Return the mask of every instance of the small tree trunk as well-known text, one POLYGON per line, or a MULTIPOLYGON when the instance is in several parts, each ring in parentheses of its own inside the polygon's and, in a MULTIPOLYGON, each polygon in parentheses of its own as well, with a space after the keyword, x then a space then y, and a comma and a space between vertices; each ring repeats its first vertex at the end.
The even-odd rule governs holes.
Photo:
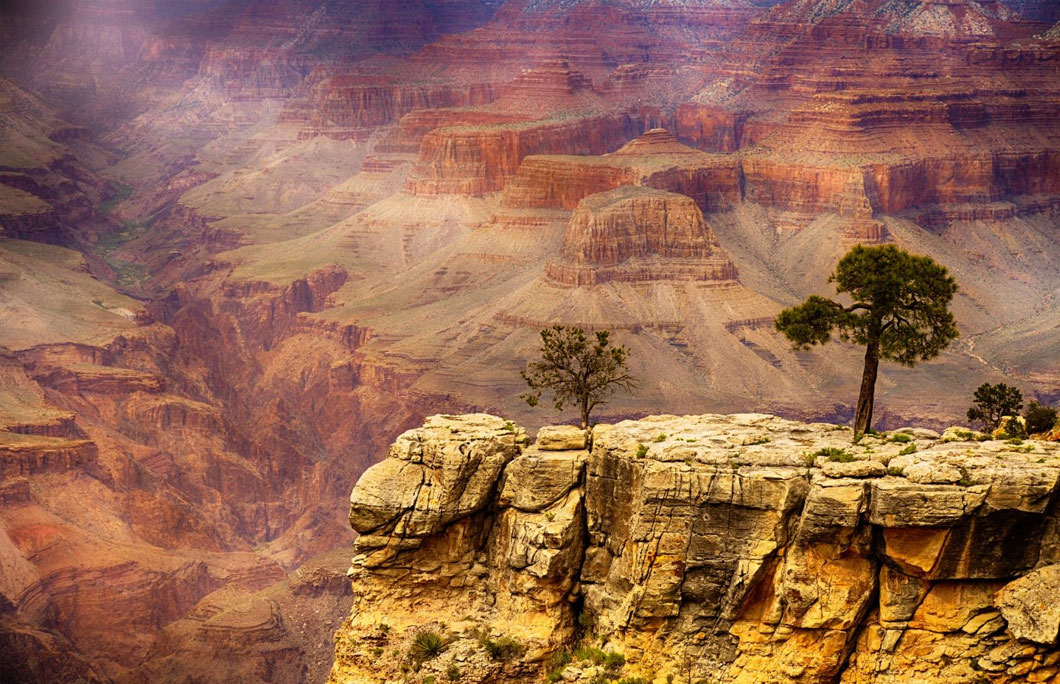
POLYGON ((588 397, 584 397, 582 400, 581 409, 581 415, 582 429, 587 430, 589 426, 589 413, 590 411, 588 403, 588 397))
POLYGON ((878 372, 879 360, 879 342, 871 342, 867 345, 862 380, 856 411, 854 427, 855 439, 863 435, 871 428, 874 400, 874 390, 878 372))

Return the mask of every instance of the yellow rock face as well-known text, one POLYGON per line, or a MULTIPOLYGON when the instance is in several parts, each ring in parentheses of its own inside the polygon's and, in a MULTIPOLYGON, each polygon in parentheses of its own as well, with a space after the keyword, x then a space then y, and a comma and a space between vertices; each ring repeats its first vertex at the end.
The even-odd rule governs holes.
POLYGON ((352 496, 351 520, 362 526, 351 571, 355 599, 353 612, 338 634, 330 684, 444 681, 459 669, 459 682, 511 684, 561 680, 586 684, 639 677, 646 681, 778 684, 969 684, 1055 681, 1060 658, 1054 641, 1019 641, 1006 628, 1008 621, 1032 636, 1046 632, 1031 626, 1053 620, 1045 597, 1060 595, 1060 572, 1044 571, 1014 583, 1060 543, 1041 497, 1054 497, 1060 477, 1059 447, 1048 445, 1034 456, 1005 451, 1004 443, 942 441, 937 435, 919 434, 916 453, 899 455, 905 443, 870 436, 851 447, 848 433, 749 413, 736 416, 661 416, 595 428, 590 453, 580 440, 545 431, 546 447, 527 444, 521 429, 493 416, 437 417, 399 439, 388 460, 367 472, 352 496), (818 463, 813 454, 825 447, 846 448, 854 461, 818 463), (427 657, 417 643, 437 635, 444 645, 427 657), (484 465, 465 469, 469 457, 484 465), (960 482, 946 482, 961 467, 960 482))
POLYGON ((948 532, 946 529, 925 528, 895 528, 883 530, 883 536, 887 556, 897 563, 907 573, 913 575, 927 574, 934 568, 948 532))

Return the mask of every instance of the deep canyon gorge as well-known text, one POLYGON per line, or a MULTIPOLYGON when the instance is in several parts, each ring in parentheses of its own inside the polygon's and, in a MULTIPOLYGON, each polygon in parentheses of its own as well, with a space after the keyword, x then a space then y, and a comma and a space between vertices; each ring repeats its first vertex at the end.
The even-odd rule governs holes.
MULTIPOLYGON (((24 682, 321 682, 365 667, 365 654, 332 638, 366 591, 364 570, 347 580, 355 534, 346 518, 351 488, 400 435, 435 414, 501 414, 530 430, 571 417, 526 406, 519 374, 548 324, 613 330, 643 383, 599 412, 604 424, 655 414, 772 414, 815 425, 850 421, 862 359, 851 345, 797 352, 772 328, 776 313, 813 293, 828 293, 831 268, 851 245, 892 243, 945 264, 961 286, 953 307, 962 336, 937 360, 914 368, 882 367, 876 426, 941 431, 960 422, 976 385, 1005 380, 1047 404, 1060 398, 1060 4, 1044 0, 12 0, 0 5, 0 674, 24 682)), ((771 521, 733 539, 750 546, 718 566, 697 567, 680 587, 645 584, 599 536, 600 516, 633 526, 630 510, 604 510, 591 477, 640 478, 616 457, 583 455, 556 511, 566 537, 530 575, 497 571, 525 549, 501 548, 484 523, 544 528, 542 506, 504 503, 499 464, 479 506, 413 537, 464 554, 464 531, 490 550, 483 582, 525 581, 505 610, 547 616, 526 632, 545 651, 577 629, 571 591, 635 653, 723 654, 741 681, 910 681, 864 663, 918 658, 889 642, 900 621, 957 682, 1053 681, 1048 646, 998 655, 995 671, 970 668, 1001 642, 989 597, 1038 561, 969 557, 1007 534, 1014 518, 1035 528, 1023 545, 1055 564, 1056 454, 1043 448, 1011 477, 1037 487, 1034 501, 985 493, 971 485, 879 473, 822 475, 800 463, 739 463, 739 468, 781 468, 787 499, 739 506, 771 521), (924 484, 944 507, 977 501, 942 521, 899 524, 874 508, 878 489, 916 492, 924 484), (808 519, 825 475, 840 483, 856 518, 808 519), (812 663, 782 654, 789 679, 768 679, 776 630, 790 646, 820 651, 812 663), (808 579, 829 571, 851 579, 848 594, 804 601, 808 579), (658 614, 604 600, 634 587, 653 595, 658 614), (953 568, 918 567, 909 545, 936 544, 953 568), (683 620, 681 606, 712 604, 712 631, 683 620), (963 530, 966 549, 932 538, 919 528, 963 530), (892 528, 913 528, 901 552, 879 546, 892 528), (714 627, 744 631, 737 648, 714 627), (765 534, 777 548, 751 549, 765 534)), ((980 484, 1010 482, 983 463, 980 484)))

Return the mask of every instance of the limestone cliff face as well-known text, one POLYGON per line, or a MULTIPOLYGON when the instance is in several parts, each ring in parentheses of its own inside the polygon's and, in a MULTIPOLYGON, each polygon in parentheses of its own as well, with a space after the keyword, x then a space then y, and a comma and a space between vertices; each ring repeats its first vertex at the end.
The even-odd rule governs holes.
POLYGON ((659 416, 595 427, 588 449, 584 434, 573 428, 543 428, 534 444, 519 427, 498 417, 478 415, 434 417, 398 438, 387 459, 365 472, 351 495, 350 523, 360 533, 350 573, 356 598, 352 613, 338 633, 330 683, 445 680, 451 673, 464 682, 510 682, 573 681, 773 682, 777 683, 1058 682, 1060 615, 1055 597, 1060 587, 1060 444, 962 441, 966 433, 905 429, 889 436, 868 436, 852 447, 849 429, 825 424, 802 424, 764 415, 659 416), (423 659, 408 656, 416 635, 435 631, 447 642, 441 653, 423 659), (556 656, 581 644, 572 658, 556 656))

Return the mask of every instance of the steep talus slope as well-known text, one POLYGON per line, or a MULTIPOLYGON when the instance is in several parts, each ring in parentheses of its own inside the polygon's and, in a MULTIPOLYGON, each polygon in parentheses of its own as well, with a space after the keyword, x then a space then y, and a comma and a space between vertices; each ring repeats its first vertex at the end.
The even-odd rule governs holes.
POLYGON ((849 429, 787 421, 761 414, 661 416, 594 427, 588 448, 585 433, 573 427, 543 428, 533 444, 520 427, 491 415, 435 416, 398 438, 383 461, 364 473, 351 494, 350 523, 359 533, 353 562, 354 608, 337 635, 331 683, 388 681, 403 670, 413 682, 431 681, 456 668, 465 682, 597 681, 601 680, 813 683, 1056 682, 1060 619, 1047 596, 1058 589, 1057 523, 1060 450, 1040 441, 1027 449, 999 441, 967 442, 957 433, 910 429, 849 444, 849 429), (412 641, 430 630, 444 636, 444 650, 418 659, 412 641))

